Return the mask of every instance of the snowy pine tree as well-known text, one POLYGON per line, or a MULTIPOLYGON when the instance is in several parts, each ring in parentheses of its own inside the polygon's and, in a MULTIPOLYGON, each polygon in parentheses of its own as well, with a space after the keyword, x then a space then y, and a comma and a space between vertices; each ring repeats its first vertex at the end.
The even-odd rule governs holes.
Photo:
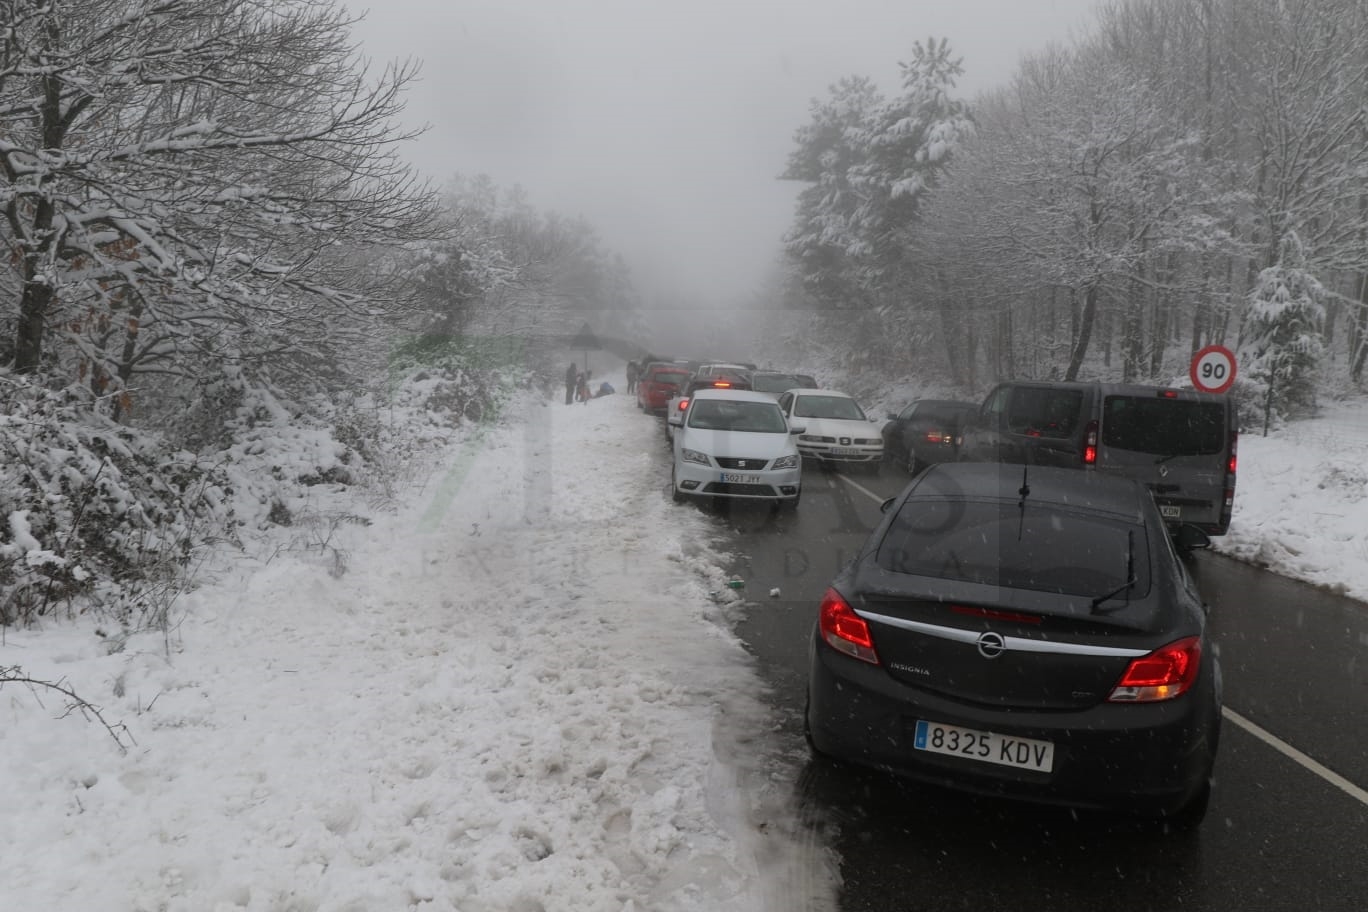
POLYGON ((1302 244, 1296 234, 1289 234, 1281 241, 1279 262, 1261 271, 1249 298, 1249 309, 1240 359, 1249 378, 1260 385, 1264 403, 1265 434, 1273 416, 1307 409, 1315 405, 1315 382, 1323 348, 1321 329, 1325 316, 1323 287, 1307 269, 1302 244))

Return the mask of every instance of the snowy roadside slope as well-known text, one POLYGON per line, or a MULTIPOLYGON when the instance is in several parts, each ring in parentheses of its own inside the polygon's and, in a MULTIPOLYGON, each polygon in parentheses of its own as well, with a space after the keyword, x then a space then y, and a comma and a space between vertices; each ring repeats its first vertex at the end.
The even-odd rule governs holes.
POLYGON ((1290 423, 1266 437, 1249 430, 1241 434, 1235 507, 1229 534, 1212 540, 1215 550, 1268 568, 1280 574, 1368 601, 1368 402, 1357 400, 1327 405, 1321 417, 1290 423))
POLYGON ((136 635, 116 653, 87 630, 11 632, 0 660, 46 680, 64 679, 128 730, 137 745, 122 756, 102 728, 73 717, 54 722, 56 704, 6 688, 0 741, 0 774, 10 794, 0 821, 0 907, 54 910, 392 910, 413 908, 489 912, 564 910, 740 910, 827 908, 835 883, 821 850, 769 815, 783 813, 736 784, 757 772, 733 767, 734 741, 769 729, 757 676, 708 593, 722 584, 703 516, 670 506, 655 449, 662 446, 659 427, 620 395, 578 406, 525 399, 526 421, 471 435, 413 502, 367 527, 345 523, 267 561, 242 560, 177 607, 185 611, 168 653, 157 635, 136 635))

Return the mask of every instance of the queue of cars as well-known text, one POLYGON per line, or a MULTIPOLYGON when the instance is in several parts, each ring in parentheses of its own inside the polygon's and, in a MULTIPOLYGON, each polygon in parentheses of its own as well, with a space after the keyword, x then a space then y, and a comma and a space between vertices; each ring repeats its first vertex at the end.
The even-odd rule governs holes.
POLYGON ((801 503, 803 462, 848 468, 900 465, 912 478, 902 492, 883 503, 884 518, 829 586, 814 615, 803 731, 816 758, 846 761, 961 790, 1075 807, 1134 812, 1182 830, 1200 824, 1206 813, 1221 730, 1222 677, 1207 625, 1207 609, 1179 553, 1229 526, 1236 465, 1235 416, 1224 398, 1185 390, 1102 384, 1019 382, 999 383, 981 403, 941 399, 913 400, 878 427, 854 398, 803 375, 718 363, 694 365, 686 381, 663 369, 675 393, 663 411, 672 446, 671 492, 676 502, 700 497, 763 500, 790 511, 801 503))

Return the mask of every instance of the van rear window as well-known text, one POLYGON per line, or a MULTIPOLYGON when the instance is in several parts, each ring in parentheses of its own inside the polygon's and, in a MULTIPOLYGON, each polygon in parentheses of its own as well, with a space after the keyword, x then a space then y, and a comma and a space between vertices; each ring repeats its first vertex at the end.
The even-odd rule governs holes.
POLYGON ((1103 406, 1102 443, 1108 447, 1156 455, 1211 455, 1223 452, 1227 444, 1226 407, 1221 403, 1151 397, 1107 396, 1103 406))

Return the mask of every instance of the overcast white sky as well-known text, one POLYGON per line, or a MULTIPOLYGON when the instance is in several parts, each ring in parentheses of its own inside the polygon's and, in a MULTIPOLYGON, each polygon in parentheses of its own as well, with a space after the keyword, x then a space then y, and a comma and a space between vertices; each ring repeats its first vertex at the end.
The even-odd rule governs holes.
POLYGON ((898 62, 909 58, 914 41, 947 37, 967 69, 960 86, 966 96, 1007 82, 1021 54, 1064 39, 1090 20, 1099 0, 505 0, 344 0, 352 11, 371 10, 356 36, 375 63, 410 57, 423 60, 423 80, 409 95, 409 120, 432 127, 406 154, 427 176, 441 183, 454 173, 488 174, 502 185, 522 184, 537 207, 585 217, 598 226, 607 245, 628 257, 643 291, 668 288, 713 306, 749 296, 774 262, 779 237, 789 225, 796 186, 776 179, 792 146, 793 131, 808 120, 809 103, 843 75, 871 76, 888 93, 898 88, 898 62))

